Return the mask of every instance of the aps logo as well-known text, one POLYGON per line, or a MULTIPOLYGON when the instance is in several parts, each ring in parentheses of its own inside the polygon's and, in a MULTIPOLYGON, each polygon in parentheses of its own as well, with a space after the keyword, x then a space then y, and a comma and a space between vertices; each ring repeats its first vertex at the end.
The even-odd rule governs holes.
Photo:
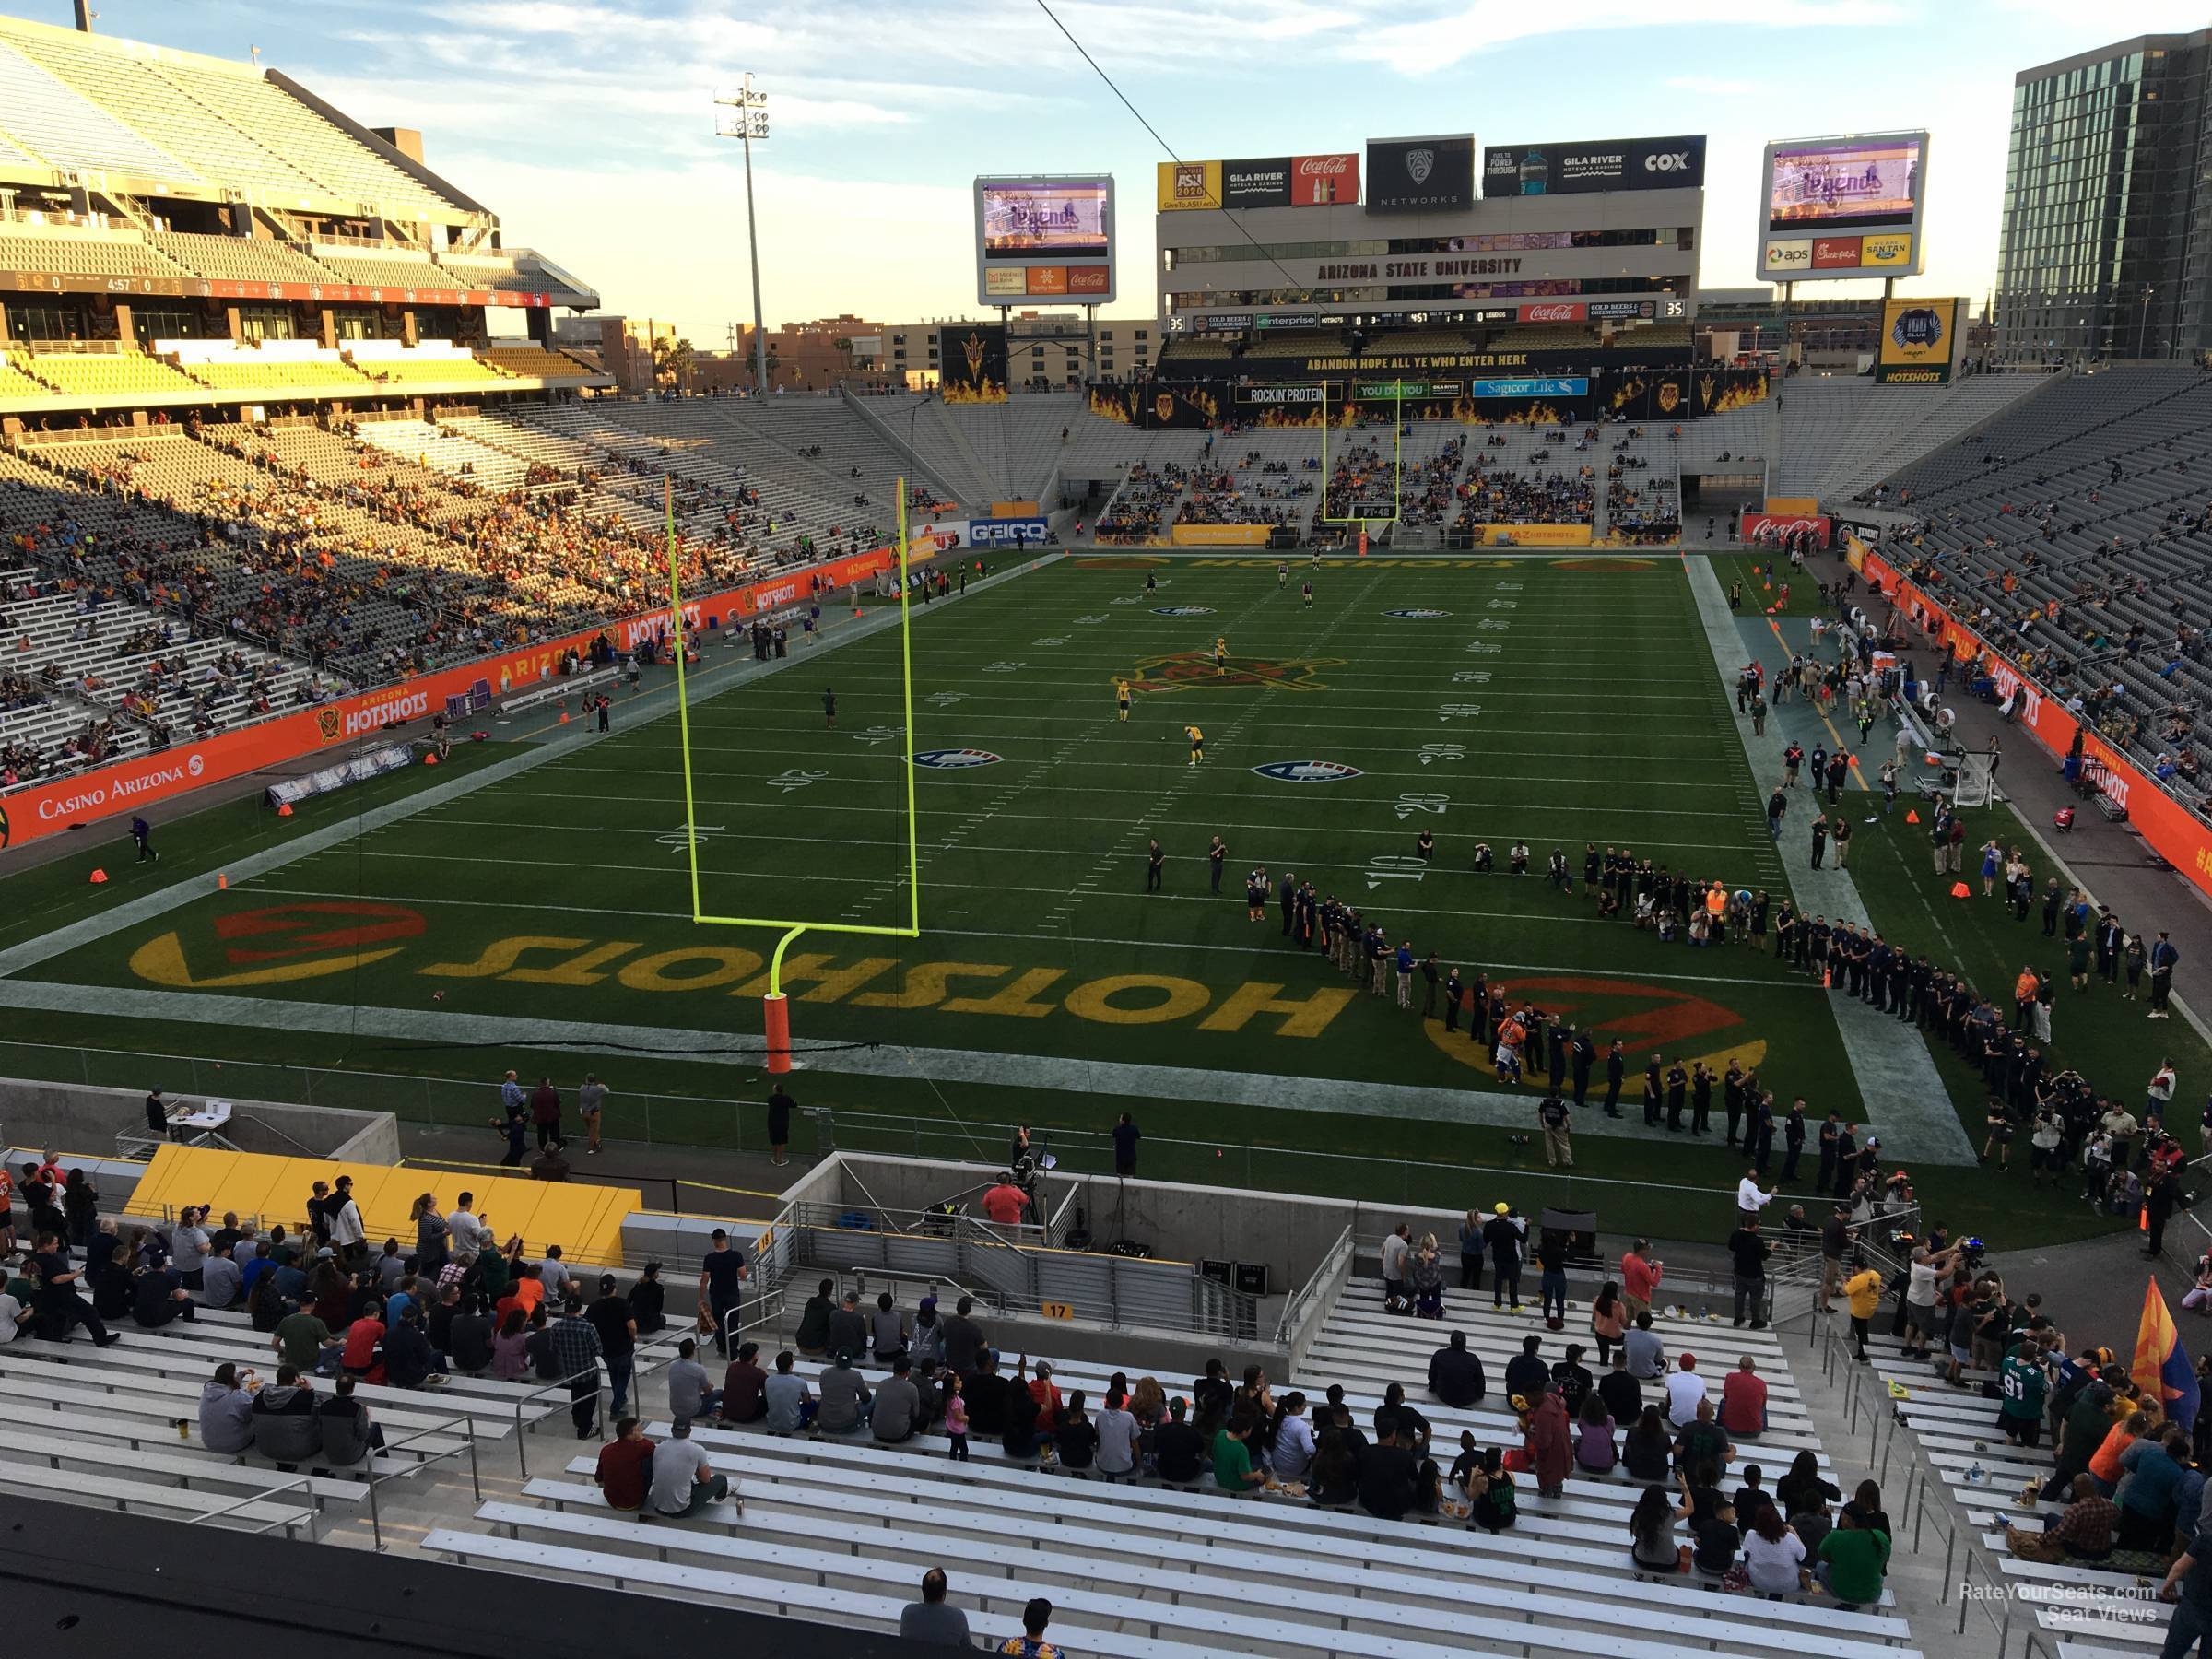
POLYGON ((1153 614, 1171 618, 1207 616, 1215 614, 1213 607, 1192 606, 1153 607, 1153 614))
POLYGON ((998 754, 974 747, 935 748, 918 752, 912 757, 914 765, 939 770, 956 770, 997 764, 1004 759, 998 754))
POLYGON ((1438 619, 1449 618, 1453 614, 1449 610, 1435 608, 1400 608, 1385 610, 1382 614, 1387 618, 1402 619, 1438 619))
POLYGON ((1361 770, 1345 763, 1317 760, 1281 760, 1255 766, 1251 769, 1254 773, 1274 781, 1293 783, 1329 783, 1345 781, 1362 775, 1361 770))

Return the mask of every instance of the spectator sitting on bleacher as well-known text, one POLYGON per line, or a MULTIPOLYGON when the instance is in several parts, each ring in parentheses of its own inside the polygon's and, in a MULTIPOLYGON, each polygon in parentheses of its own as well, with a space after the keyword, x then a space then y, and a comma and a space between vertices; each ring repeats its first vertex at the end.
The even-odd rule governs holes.
POLYGON ((387 1331, 382 1318, 383 1303, 372 1296, 346 1328, 340 1360, 341 1373, 353 1376, 361 1381, 381 1383, 384 1379, 380 1359, 380 1347, 387 1331))
POLYGON ((1890 1553, 1891 1539, 1888 1530, 1869 1524, 1867 1517, 1853 1505, 1846 1505, 1841 1512, 1837 1526, 1824 1537, 1818 1549, 1816 1577, 1840 1605, 1849 1607, 1877 1603, 1882 1595, 1884 1577, 1890 1553))
POLYGON ((210 1451, 229 1456, 251 1449, 254 1439, 252 1422, 254 1397, 252 1387, 241 1382, 236 1367, 227 1361, 218 1366, 211 1380, 204 1385, 198 1412, 201 1443, 210 1451))
POLYGON ((903 1315, 897 1311, 891 1292, 878 1293, 877 1312, 869 1316, 870 1350, 877 1365, 887 1367, 907 1352, 909 1332, 903 1315))
POLYGON ((2187 1433, 2177 1425, 2169 1423, 2159 1434, 2144 1433, 2122 1453, 2119 1462, 2124 1474, 2112 1496, 2119 1509, 2118 1541, 2122 1548, 2163 1551, 2171 1547, 2176 1529, 2176 1504, 2189 1453, 2187 1433))
POLYGON ((594 1477, 611 1510, 632 1513, 643 1508, 651 1480, 655 1443, 643 1435, 639 1418, 625 1416, 617 1422, 615 1438, 600 1449, 594 1477))
POLYGON ((869 1426, 878 1443, 890 1444, 903 1442, 926 1425, 922 1421, 919 1392, 911 1376, 911 1362, 902 1355, 889 1362, 892 1375, 874 1391, 871 1402, 864 1389, 862 1400, 870 1404, 869 1426))
POLYGON ((1550 1377, 1549 1369, 1540 1358, 1541 1338, 1534 1335, 1523 1337, 1521 1353, 1509 1360, 1505 1369, 1504 1384, 1509 1401, 1516 1396, 1532 1406, 1550 1377))
POLYGON ((901 1641, 918 1645, 973 1649, 974 1641, 963 1612, 947 1604, 947 1578, 942 1569, 932 1567, 922 1577, 922 1601, 907 1605, 901 1611, 899 1633, 901 1641))
MULTIPOLYGON (((1415 1508, 1425 1467, 1410 1446, 1402 1442, 1395 1419, 1386 1418, 1378 1422, 1378 1440, 1360 1459, 1358 1481, 1358 1500, 1360 1507, 1372 1516, 1392 1521, 1401 1520, 1415 1508)), ((1432 1472, 1435 1465, 1429 1463, 1425 1469, 1432 1472)))
POLYGON ((1461 1409, 1475 1406, 1487 1393, 1485 1373, 1479 1358, 1467 1348, 1465 1332, 1452 1333, 1447 1346, 1432 1355, 1429 1371, 1430 1393, 1446 1406, 1461 1409))
POLYGON ((697 1343, 688 1336, 677 1344, 677 1358, 668 1365, 666 1375, 669 1412, 673 1422, 682 1424, 717 1413, 722 1404, 722 1393, 714 1388, 709 1371, 696 1359, 697 1343))
POLYGON ((2047 1522, 2042 1531, 2030 1533, 2008 1524, 2006 1528, 2006 1547, 2016 1557, 2045 1564, 2057 1564, 2071 1560, 2098 1562, 2111 1557, 2121 1513, 2116 1504, 2098 1491, 2094 1478, 2085 1472, 2075 1477, 2070 1490, 2070 1502, 2060 1515, 2047 1522))
MULTIPOLYGON (((704 1451, 692 1441, 690 1421, 680 1418, 672 1424, 671 1439, 655 1447, 653 1455, 650 1500, 657 1515, 677 1518, 694 1514, 731 1495, 730 1478, 713 1473, 704 1451)), ((742 1499, 737 1501, 737 1513, 742 1515, 742 1499)))
POLYGON ((236 1305, 240 1300, 241 1271, 232 1257, 233 1244, 218 1238, 211 1241, 208 1253, 204 1259, 198 1299, 200 1304, 213 1310, 227 1310, 236 1305))
POLYGON ((1724 1379, 1719 1415, 1720 1425, 1729 1435, 1756 1436, 1767 1428, 1768 1384, 1757 1375, 1753 1359, 1747 1355, 1740 1358, 1738 1369, 1724 1379))
POLYGON ((376 1424, 367 1405, 355 1398, 356 1382, 352 1377, 339 1377, 331 1396, 322 1401, 316 1408, 322 1462, 335 1469, 346 1469, 364 1463, 385 1444, 382 1428, 376 1424))
POLYGON ((806 1301, 794 1337, 794 1346, 800 1353, 818 1359, 826 1355, 830 1347, 830 1324, 836 1303, 833 1296, 834 1279, 824 1278, 819 1281, 817 1292, 806 1301))
POLYGON ((744 1423, 760 1420, 768 1412, 765 1395, 766 1373, 757 1361, 759 1345, 749 1341, 743 1343, 726 1369, 721 1394, 719 1415, 723 1422, 744 1423))
POLYGON ((1176 1485, 1187 1485, 1198 1480, 1203 1468, 1206 1445, 1198 1430, 1186 1421, 1188 1403, 1179 1396, 1168 1401, 1168 1420, 1160 1424, 1154 1435, 1154 1453, 1156 1471, 1160 1480, 1176 1485))
POLYGON ((491 1368, 494 1359, 494 1339, 497 1327, 492 1316, 486 1312, 481 1296, 472 1290, 463 1295, 448 1328, 445 1349, 452 1368, 471 1375, 480 1375, 491 1368))
POLYGON ((1622 1451, 1622 1463, 1630 1477, 1644 1481, 1665 1480, 1673 1464, 1674 1445, 1658 1406, 1646 1406, 1638 1419, 1625 1436, 1622 1451))
POLYGON ((184 1288, 178 1275, 172 1267, 163 1265, 147 1268, 134 1277, 132 1315, 136 1324, 148 1329, 159 1328, 177 1319, 192 1322, 196 1311, 190 1291, 184 1288))
POLYGON ((441 1385, 448 1380, 441 1369, 443 1359, 431 1347, 425 1333, 419 1306, 410 1303, 389 1327, 383 1344, 386 1381, 391 1386, 408 1389, 441 1385))
POLYGON ((853 1352, 841 1347, 835 1355, 830 1368, 821 1372, 818 1379, 820 1405, 813 1423, 818 1433, 846 1434, 860 1427, 863 1407, 869 1404, 872 1395, 860 1373, 853 1368, 853 1352))
POLYGON ((290 1364, 279 1366, 275 1382, 257 1391, 253 1399, 253 1448, 288 1472, 295 1465, 313 1460, 321 1452, 321 1431, 315 1413, 315 1398, 312 1387, 290 1364))
POLYGON ((1680 1547, 1677 1540, 1677 1527, 1693 1514, 1687 1477, 1677 1475, 1677 1486, 1682 1500, 1678 1505, 1664 1487, 1654 1484, 1645 1489, 1628 1521, 1631 1540, 1631 1562, 1639 1571, 1672 1573, 1680 1571, 1680 1547))
POLYGON ((1666 1377, 1667 1415, 1670 1422, 1679 1430, 1697 1418, 1699 1406, 1707 1400, 1708 1389, 1704 1379, 1696 1373, 1695 1356, 1686 1352, 1678 1357, 1677 1370, 1666 1377))
POLYGON ((828 1329, 828 1351, 856 1355, 866 1351, 869 1336, 867 1322, 859 1311, 857 1292, 846 1291, 840 1307, 830 1315, 828 1329))
POLYGON ((1248 1415, 1234 1414, 1217 1433, 1212 1449, 1212 1466, 1217 1488, 1240 1496, 1265 1484, 1265 1475, 1253 1467, 1248 1442, 1257 1425, 1248 1415))
POLYGON ((768 1432, 789 1435, 805 1426, 807 1405, 814 1399, 810 1387, 794 1371, 794 1354, 786 1348, 777 1356, 775 1371, 765 1379, 762 1389, 765 1412, 761 1421, 768 1432))

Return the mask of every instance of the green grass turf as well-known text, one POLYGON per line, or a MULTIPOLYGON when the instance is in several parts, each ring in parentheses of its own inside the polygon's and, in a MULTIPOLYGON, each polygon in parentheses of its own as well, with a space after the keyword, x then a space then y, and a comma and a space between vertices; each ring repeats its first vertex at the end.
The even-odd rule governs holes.
MULTIPOLYGON (((918 940, 804 935, 784 964, 797 1036, 1447 1088, 1496 1086, 1474 1046, 1369 995, 1244 913, 1243 872, 1292 870, 1382 916, 1392 929, 1644 1051, 1754 1058, 1779 1096, 1862 1111, 1823 994, 1753 951, 1665 947, 1542 881, 1468 870, 1474 841, 1566 849, 1577 875, 1589 841, 1778 894, 1783 882, 1678 563, 1669 558, 1294 562, 1287 594, 1268 559, 1142 560, 1076 559, 915 617, 917 749, 980 748, 996 763, 919 772, 924 935, 918 940), (1321 759, 1360 770, 1338 782, 1277 782, 1253 767, 1321 759), (1205 848, 1217 832, 1230 848, 1221 897, 1207 893, 1205 848), (1169 852, 1165 892, 1143 892, 1147 837, 1169 852), (1131 722, 1113 718, 1115 675, 1139 683, 1131 722), (1188 766, 1185 724, 1206 732, 1205 766, 1188 766), (1436 864, 1413 867, 1414 835, 1436 832, 1436 864), (1212 675, 1215 636, 1228 635, 1232 674, 1212 675)), ((31 976, 97 985, 189 984, 230 994, 702 1030, 753 1047, 772 934, 690 922, 676 720, 665 718, 48 963, 31 976), (351 902, 400 906, 421 931, 362 947, 393 953, 354 965, 343 937, 234 933, 250 912, 351 902)), ((904 812, 896 635, 878 635, 693 707, 703 907, 711 912, 892 924, 904 916, 904 812), (837 728, 824 729, 823 688, 837 688, 837 728)), ((1100 1129, 1130 1105, 1161 1147, 1147 1171, 1460 1205, 1476 1195, 1424 1164, 1528 1169, 1534 1153, 1499 1128, 1033 1088, 1011 1066, 1006 1083, 969 1087, 811 1072, 798 1092, 806 1104, 985 1123, 1100 1129), (1206 1156, 1246 1142, 1284 1154, 1206 1156)), ((621 1090, 709 1098, 654 1103, 654 1140, 740 1146, 758 1126, 720 1101, 759 1096, 752 1070, 616 1054, 535 1057, 290 1032, 40 1015, 37 1041, 478 1080, 512 1060, 568 1078, 593 1064, 621 1090)), ((162 827, 165 879, 361 808, 367 791, 308 804, 284 827, 249 805, 162 827)), ((111 884, 86 890, 78 859, 10 879, 2 942, 152 885, 110 851, 111 884)), ((1517 1196, 1588 1202, 1611 1228, 1681 1233, 1724 1220, 1725 1202, 1626 1185, 1572 1191, 1532 1175, 1517 1196)), ((2092 1218, 1964 1171, 1924 1175, 1924 1189, 1984 1233, 2093 1228, 2092 1218)), ((1716 1147, 1584 1138, 1582 1171, 1612 1179, 1721 1189, 1740 1171, 1716 1147)), ((1911 940, 1911 864, 1870 835, 1856 843, 1878 923, 1911 940)), ((458 1123, 488 1112, 488 1095, 364 1081, 365 1103, 458 1123)), ((106 1065, 65 1049, 6 1049, 12 1065, 65 1077, 106 1065)), ((1953 1090, 1979 1132, 1979 1093, 1953 1090)))
MULTIPOLYGON (((2032 965, 2062 987, 2053 1006, 2052 1055, 2140 1113, 2146 1085, 2163 1056, 2173 1058, 2183 1081, 2178 1101, 2212 1086, 2212 1051, 2183 1018, 2149 1023, 2146 1003, 2124 1001, 2124 977, 2113 987, 2095 979, 2085 993, 2068 989, 2065 940, 2043 935, 2040 893, 2056 867, 2010 806, 1966 809, 1967 844, 1960 877, 1935 873, 1925 812, 1918 825, 1906 820, 1918 803, 1902 788, 1894 813, 1883 813, 1878 790, 1858 787, 1855 779, 1845 797, 1856 818, 1850 869, 1873 920, 1890 941, 1961 970, 2008 1011, 2011 985, 2023 965, 2032 965), (2023 922, 1997 896, 1983 897, 1978 848, 1993 838, 2006 850, 2019 848, 2035 873, 2039 900, 2023 922), (1963 878, 1970 896, 1954 898, 1951 888, 1963 878)), ((1931 1052, 1976 1147, 1984 1141, 1986 1095, 1979 1069, 1966 1066, 1945 1043, 1931 1052)), ((1827 739, 1867 757, 1870 772, 1889 751, 1891 729, 1880 724, 1863 749, 1853 722, 1831 714, 1827 739)), ((1747 611, 1759 589, 1751 556, 1715 559, 1714 571, 1724 588, 1740 578, 1747 611)), ((2008 747, 2004 770, 2052 764, 2024 735, 2008 747)), ((1791 611, 1803 618, 1818 603, 1818 582, 1810 574, 1793 580, 1791 611)), ((2019 1166, 2008 1179, 2026 1182, 2024 1136, 2011 1150, 2019 1166)), ((2188 1145, 2190 1110, 2181 1104, 2173 1124, 2188 1145)), ((2156 931, 2156 918, 2122 916, 2124 925, 2156 931)), ((1802 856, 1802 836, 1784 833, 1789 854, 1802 856)), ((1764 655, 1771 667, 1787 659, 1779 644, 1764 655)), ((1772 771, 1779 778, 1781 742, 1776 742, 1772 771)))

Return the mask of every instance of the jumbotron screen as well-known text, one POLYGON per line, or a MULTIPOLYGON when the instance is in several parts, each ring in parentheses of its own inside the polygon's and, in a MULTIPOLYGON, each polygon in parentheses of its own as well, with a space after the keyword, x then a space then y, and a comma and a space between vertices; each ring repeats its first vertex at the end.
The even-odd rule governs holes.
POLYGON ((1111 253, 1112 183, 1105 179, 980 180, 982 253, 985 261, 1028 261, 1043 254, 1065 259, 1105 259, 1111 253))
POLYGON ((1902 229, 1913 225, 1919 211, 1924 178, 1925 134, 1912 133, 1781 143, 1773 146, 1768 187, 1767 227, 1770 234, 1794 229, 1902 229))

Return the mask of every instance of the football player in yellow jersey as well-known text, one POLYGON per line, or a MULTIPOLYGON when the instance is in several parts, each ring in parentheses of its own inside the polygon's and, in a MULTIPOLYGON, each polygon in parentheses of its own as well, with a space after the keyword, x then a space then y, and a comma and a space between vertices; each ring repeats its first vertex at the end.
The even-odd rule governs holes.
POLYGON ((1132 690, 1129 681, 1116 677, 1115 684, 1116 700, 1119 723, 1126 723, 1129 719, 1132 704, 1132 690))
POLYGON ((1202 763, 1205 739, 1202 730, 1194 724, 1186 726, 1185 731, 1190 746, 1190 759, 1188 764, 1194 768, 1202 763))
POLYGON ((1218 636, 1215 642, 1213 654, 1216 663, 1217 677, 1225 677, 1228 648, 1225 636, 1218 636))

